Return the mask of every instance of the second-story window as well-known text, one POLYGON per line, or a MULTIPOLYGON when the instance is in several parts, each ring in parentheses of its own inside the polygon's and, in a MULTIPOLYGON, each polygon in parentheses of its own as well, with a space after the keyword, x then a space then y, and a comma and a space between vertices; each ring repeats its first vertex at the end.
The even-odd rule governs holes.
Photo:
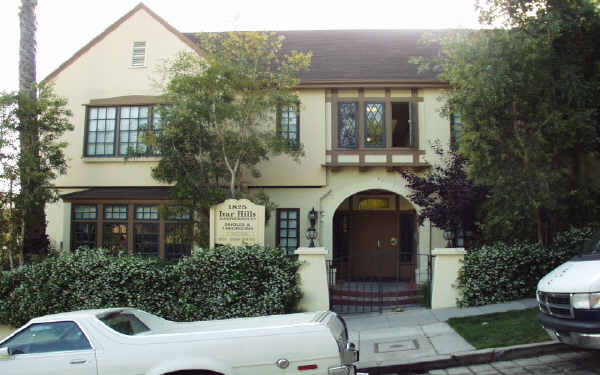
POLYGON ((385 103, 366 103, 365 104, 365 147, 383 148, 386 146, 385 131, 385 103))
POLYGON ((411 106, 411 102, 391 102, 392 116, 392 138, 391 147, 414 147, 415 145, 411 106))
POLYGON ((144 131, 159 132, 163 124, 157 106, 111 106, 109 107, 88 107, 85 156, 100 157, 124 156, 132 152, 144 154, 156 155, 157 153, 149 149, 143 142, 144 131))
POLYGON ((358 121, 357 117, 358 111, 358 102, 339 102, 338 107, 338 143, 340 148, 356 148, 358 145, 358 121))
POLYGON ((282 137, 287 140, 289 144, 294 145, 299 143, 299 130, 300 124, 299 105, 286 105, 281 108, 278 115, 278 130, 282 137))

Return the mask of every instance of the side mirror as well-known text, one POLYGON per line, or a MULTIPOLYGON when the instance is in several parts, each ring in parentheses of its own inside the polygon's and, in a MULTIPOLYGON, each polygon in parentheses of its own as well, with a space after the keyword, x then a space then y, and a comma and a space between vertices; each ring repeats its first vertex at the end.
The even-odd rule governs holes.
POLYGON ((0 348, 0 360, 3 360, 10 359, 12 355, 12 352, 9 347, 2 347, 4 348, 0 348))

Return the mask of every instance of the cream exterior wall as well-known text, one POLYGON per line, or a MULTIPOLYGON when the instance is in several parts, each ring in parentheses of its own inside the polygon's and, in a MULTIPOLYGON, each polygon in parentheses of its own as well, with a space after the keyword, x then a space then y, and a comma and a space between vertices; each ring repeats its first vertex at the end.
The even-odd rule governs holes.
MULTIPOLYGON (((93 99, 132 95, 160 95, 160 90, 155 81, 161 77, 158 70, 168 58, 175 56, 180 51, 192 51, 192 49, 145 11, 141 9, 120 25, 53 78, 56 94, 66 97, 73 114, 72 123, 76 129, 65 136, 69 146, 65 149, 69 162, 69 173, 56 179, 56 185, 62 188, 61 195, 72 191, 64 188, 110 186, 160 186, 151 176, 151 167, 156 164, 156 159, 131 160, 127 162, 120 158, 83 157, 85 125, 85 105, 93 99), (130 68, 132 41, 147 41, 147 68, 130 68)), ((308 225, 307 214, 312 207, 321 212, 318 224, 319 244, 327 249, 331 259, 333 213, 348 196, 368 189, 383 189, 406 197, 408 193, 404 180, 397 174, 387 172, 382 168, 372 168, 365 172, 359 172, 357 168, 344 168, 334 173, 322 166, 326 161, 326 150, 330 149, 333 137, 331 119, 336 108, 326 101, 326 89, 302 89, 299 93, 301 103, 300 124, 300 139, 304 146, 305 154, 298 163, 283 154, 259 166, 262 174, 261 178, 247 178, 248 185, 266 187, 265 192, 282 208, 300 208, 300 239, 302 247, 309 245, 304 235, 308 225)), ((449 120, 440 117, 438 111, 441 103, 437 100, 443 90, 431 89, 419 89, 419 95, 425 99, 418 104, 420 149, 425 150, 427 154, 420 160, 436 163, 431 151, 431 142, 437 139, 448 145, 450 138, 449 120)), ((60 203, 48 205, 49 234, 56 247, 70 248, 70 204, 60 203)), ((441 230, 434 229, 430 231, 428 223, 418 229, 418 252, 428 252, 432 247, 442 246, 441 230)), ((266 227, 266 244, 275 245, 275 211, 266 227)), ((358 89, 339 90, 338 97, 348 99, 358 97, 358 89)), ((409 97, 410 90, 394 90, 390 91, 393 97, 409 97)), ((365 95, 376 97, 385 91, 365 89, 365 95)))
POLYGON ((304 148, 304 156, 297 162, 287 155, 281 155, 273 157, 268 161, 257 165, 262 175, 258 178, 246 177, 245 182, 251 186, 320 186, 326 184, 325 171, 322 166, 325 162, 326 138, 326 115, 325 90, 302 90, 298 93, 300 100, 300 140, 304 148))
POLYGON ((465 251, 463 248, 436 248, 431 252, 434 256, 431 304, 431 308, 435 309, 452 307, 456 307, 457 300, 460 296, 460 291, 457 286, 457 282, 458 274, 463 262, 465 251))
POLYGON ((193 51, 190 47, 151 16, 142 8, 120 25, 61 72, 52 80, 57 94, 68 99, 68 105, 73 113, 72 122, 75 129, 64 137, 69 143, 65 151, 69 161, 69 173, 56 179, 56 185, 62 187, 101 186, 160 186, 150 175, 150 167, 156 162, 150 161, 130 161, 125 164, 121 158, 83 158, 85 123, 85 105, 93 99, 132 95, 159 95, 160 91, 154 81, 161 77, 157 71, 163 64, 165 60, 174 56, 180 51, 193 51), (130 68, 133 41, 147 41, 147 68, 130 68))
POLYGON ((302 293, 302 298, 297 308, 301 311, 325 311, 329 310, 329 291, 327 279, 327 271, 325 257, 327 250, 321 247, 311 248, 298 248, 295 252, 301 265, 298 271, 300 278, 299 286, 302 293))

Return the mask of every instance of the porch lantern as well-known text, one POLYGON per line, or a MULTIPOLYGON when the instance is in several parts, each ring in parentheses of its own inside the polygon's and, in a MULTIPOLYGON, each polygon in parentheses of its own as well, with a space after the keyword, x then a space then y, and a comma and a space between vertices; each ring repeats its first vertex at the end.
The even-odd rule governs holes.
POLYGON ((309 247, 315 247, 315 245, 314 241, 317 237, 317 232, 315 228, 316 221, 318 217, 318 214, 316 210, 315 212, 314 208, 314 206, 308 214, 308 218, 310 223, 310 227, 307 229, 306 234, 306 238, 311 241, 310 242, 309 247))
POLYGON ((452 231, 446 231, 443 233, 443 237, 447 242, 446 247, 451 248, 454 246, 453 241, 455 237, 455 233, 452 231))

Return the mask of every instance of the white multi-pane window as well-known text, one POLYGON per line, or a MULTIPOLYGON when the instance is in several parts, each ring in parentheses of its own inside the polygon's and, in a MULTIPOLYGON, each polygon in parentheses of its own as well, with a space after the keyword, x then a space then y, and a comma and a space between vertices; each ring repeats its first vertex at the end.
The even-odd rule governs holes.
POLYGON ((157 106, 143 105, 141 106, 134 106, 88 107, 85 155, 94 157, 123 156, 130 154, 157 155, 157 150, 149 150, 143 140, 143 132, 158 132, 162 127, 162 119, 157 106))

